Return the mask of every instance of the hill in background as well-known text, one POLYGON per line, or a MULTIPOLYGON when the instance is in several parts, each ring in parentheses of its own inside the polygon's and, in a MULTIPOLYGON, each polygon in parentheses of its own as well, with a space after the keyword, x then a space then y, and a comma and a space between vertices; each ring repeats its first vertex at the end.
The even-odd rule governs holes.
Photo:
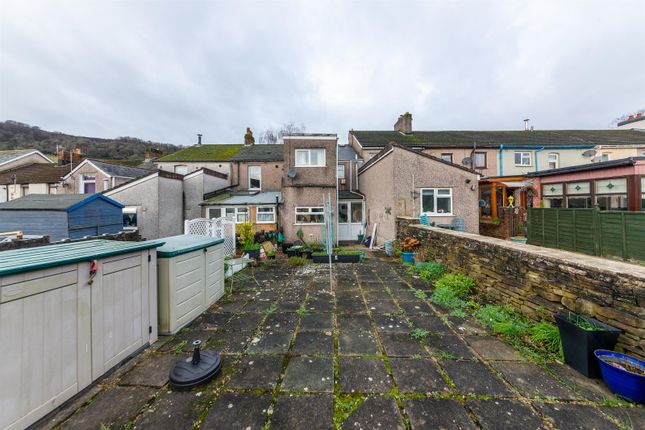
POLYGON ((9 120, 0 123, 0 150, 19 149, 37 149, 46 154, 55 154, 57 145, 68 151, 74 148, 80 148, 84 157, 108 160, 143 160, 147 148, 153 148, 159 150, 164 154, 169 154, 182 148, 180 146, 146 141, 131 137, 120 137, 113 139, 108 139, 70 135, 58 132, 52 132, 43 130, 38 127, 14 121, 9 120))

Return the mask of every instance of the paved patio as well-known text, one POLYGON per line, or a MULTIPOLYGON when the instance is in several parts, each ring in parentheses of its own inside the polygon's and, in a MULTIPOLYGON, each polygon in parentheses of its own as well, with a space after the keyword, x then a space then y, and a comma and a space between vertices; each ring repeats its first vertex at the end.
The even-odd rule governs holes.
POLYGON ((246 278, 235 285, 235 291, 175 337, 162 339, 40 426, 70 429, 109 428, 183 429, 188 428, 233 429, 351 429, 466 429, 483 428, 506 429, 587 429, 644 428, 645 408, 616 406, 612 396, 600 382, 584 378, 566 366, 554 363, 544 368, 523 359, 514 350, 471 321, 450 317, 415 295, 414 289, 430 290, 428 286, 406 274, 400 265, 372 256, 362 264, 335 264, 335 278, 331 289, 325 264, 293 268, 280 261, 267 268, 248 269, 246 278), (224 353, 223 372, 209 384, 187 392, 173 391, 168 385, 168 369, 175 360, 190 353, 190 341, 200 338, 207 348, 224 353), (417 340, 410 335, 415 327, 427 330, 430 334, 417 340))

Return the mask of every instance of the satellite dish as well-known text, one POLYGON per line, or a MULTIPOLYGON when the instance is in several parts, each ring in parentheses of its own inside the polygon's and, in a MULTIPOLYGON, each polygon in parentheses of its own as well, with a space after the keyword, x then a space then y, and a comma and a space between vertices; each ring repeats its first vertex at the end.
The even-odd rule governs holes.
POLYGON ((296 177, 297 173, 298 172, 294 169, 290 169, 287 174, 289 178, 294 179, 296 177))
POLYGON ((462 159, 462 164, 466 165, 470 165, 472 164, 472 160, 471 157, 464 157, 466 158, 462 159))
POLYGON ((585 157, 589 158, 594 156, 596 155, 596 151, 594 150, 587 150, 582 153, 582 156, 585 157))

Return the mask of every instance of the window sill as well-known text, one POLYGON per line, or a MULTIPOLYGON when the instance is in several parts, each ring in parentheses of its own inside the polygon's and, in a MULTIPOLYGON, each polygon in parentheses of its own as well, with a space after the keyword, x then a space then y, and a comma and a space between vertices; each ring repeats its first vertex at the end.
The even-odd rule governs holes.
POLYGON ((275 224, 275 221, 256 221, 256 224, 275 224))
POLYGON ((324 223, 294 223, 293 225, 309 226, 313 226, 324 225, 324 223))
POLYGON ((429 217, 452 217, 456 216, 452 213, 423 213, 420 215, 425 215, 429 217))

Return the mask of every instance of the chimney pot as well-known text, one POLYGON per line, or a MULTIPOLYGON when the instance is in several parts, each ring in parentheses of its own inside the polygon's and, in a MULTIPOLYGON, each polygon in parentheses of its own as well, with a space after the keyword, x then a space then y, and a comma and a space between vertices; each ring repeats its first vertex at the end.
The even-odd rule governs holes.
POLYGON ((525 131, 529 131, 529 123, 530 119, 526 118, 528 119, 524 119, 524 129, 525 131))
POLYGON ((248 127, 246 128, 246 132, 244 136, 244 144, 247 145, 253 145, 255 141, 252 130, 248 127))
POLYGON ((201 146, 202 142, 202 134, 197 134, 198 140, 197 145, 200 146, 201 146))

